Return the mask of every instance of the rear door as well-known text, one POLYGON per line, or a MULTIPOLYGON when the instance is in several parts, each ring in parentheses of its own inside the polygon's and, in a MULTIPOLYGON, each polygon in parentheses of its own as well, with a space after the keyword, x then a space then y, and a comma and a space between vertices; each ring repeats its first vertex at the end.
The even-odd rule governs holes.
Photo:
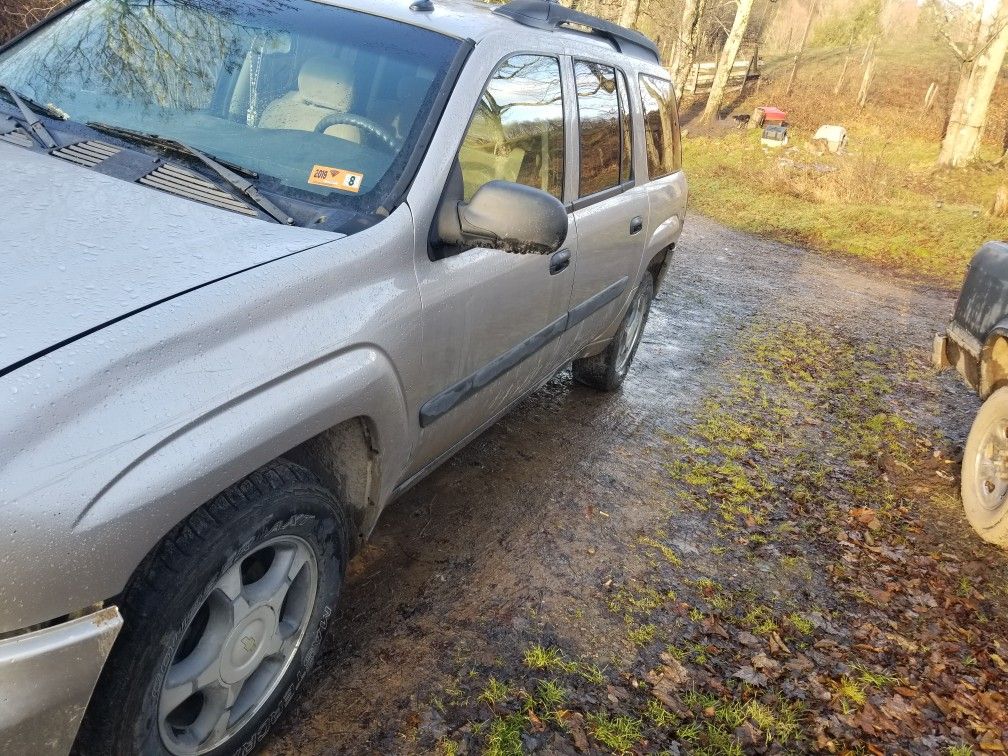
POLYGON ((630 295, 636 286, 642 261, 649 209, 646 186, 637 186, 634 163, 636 126, 628 80, 622 69, 610 64, 574 58, 572 66, 576 97, 579 155, 579 162, 573 166, 577 173, 577 198, 574 204, 573 222, 577 230, 578 244, 569 333, 564 340, 564 349, 577 350, 596 339, 607 337, 617 322, 630 295))

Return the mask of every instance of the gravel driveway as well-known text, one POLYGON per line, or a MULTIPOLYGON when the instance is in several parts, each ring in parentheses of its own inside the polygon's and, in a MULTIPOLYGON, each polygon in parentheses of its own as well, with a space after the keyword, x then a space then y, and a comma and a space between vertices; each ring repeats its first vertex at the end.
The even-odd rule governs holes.
POLYGON ((565 371, 393 506, 352 568, 341 608, 315 669, 278 733, 263 745, 267 753, 741 752, 789 749, 834 751, 874 744, 888 752, 924 752, 1000 738, 1007 723, 997 716, 1004 699, 976 700, 981 691, 1008 686, 984 643, 939 666, 927 657, 944 639, 965 645, 977 612, 992 623, 982 634, 1004 636, 1006 559, 974 538, 955 504, 956 455, 977 405, 952 376, 934 376, 927 366, 931 337, 951 312, 954 296, 943 290, 895 280, 879 270, 753 237, 691 216, 629 378, 618 395, 601 395, 575 384, 565 371), (912 582, 928 570, 947 575, 948 599, 940 586, 912 582))

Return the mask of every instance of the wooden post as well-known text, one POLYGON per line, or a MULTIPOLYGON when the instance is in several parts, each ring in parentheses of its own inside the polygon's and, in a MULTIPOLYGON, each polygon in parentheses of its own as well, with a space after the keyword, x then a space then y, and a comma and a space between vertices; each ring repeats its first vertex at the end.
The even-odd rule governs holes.
POLYGON ((926 114, 931 109, 937 92, 937 83, 932 81, 925 95, 923 103, 923 110, 926 114))
POLYGON ((833 91, 833 95, 839 95, 844 83, 848 69, 852 56, 852 52, 857 30, 852 30, 848 45, 847 52, 845 56, 843 66, 833 91))
POLYGON ((877 55, 875 53, 876 39, 873 39, 866 50, 864 61, 866 61, 861 84, 858 95, 857 103, 859 107, 865 108, 874 75, 877 55))

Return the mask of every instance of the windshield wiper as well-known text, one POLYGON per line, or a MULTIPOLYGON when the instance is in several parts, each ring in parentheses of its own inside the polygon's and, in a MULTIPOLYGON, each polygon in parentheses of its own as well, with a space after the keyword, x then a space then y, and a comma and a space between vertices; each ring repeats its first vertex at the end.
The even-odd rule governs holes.
POLYGON ((7 85, 0 83, 0 92, 5 92, 22 113, 25 122, 29 129, 45 148, 52 149, 58 146, 55 139, 36 114, 40 111, 53 118, 66 121, 66 115, 55 108, 37 103, 29 98, 24 97, 7 85))
POLYGON ((255 173, 241 166, 208 155, 195 148, 177 140, 155 134, 144 133, 123 127, 97 122, 90 122, 86 125, 93 129, 131 140, 138 141, 186 155, 196 159, 212 170, 229 185, 249 199, 268 215, 281 224, 292 225, 295 220, 266 197, 248 180, 238 174, 243 173, 252 177, 257 177, 255 173))

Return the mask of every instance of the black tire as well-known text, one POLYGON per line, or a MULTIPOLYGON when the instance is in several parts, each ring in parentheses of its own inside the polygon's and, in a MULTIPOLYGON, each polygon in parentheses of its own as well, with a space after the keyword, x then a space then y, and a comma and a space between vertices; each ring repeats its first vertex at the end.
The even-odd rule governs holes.
POLYGON ((340 594, 349 554, 350 527, 342 504, 305 469, 281 460, 266 466, 207 503, 174 528, 140 565, 118 604, 125 621, 84 719, 75 751, 85 755, 178 754, 185 745, 171 740, 178 732, 198 738, 187 730, 176 731, 170 717, 183 710, 204 706, 205 694, 196 694, 168 715, 159 710, 162 694, 181 661, 196 655, 209 631, 197 629, 202 615, 219 594, 232 619, 238 615, 219 586, 229 576, 238 576, 242 599, 278 565, 272 580, 288 586, 271 594, 277 606, 273 639, 280 639, 282 628, 296 627, 274 658, 266 652, 266 634, 256 646, 255 634, 239 621, 220 645, 219 660, 210 653, 207 670, 233 664, 239 643, 254 649, 243 668, 256 670, 231 686, 240 689, 255 678, 258 682, 246 700, 258 697, 243 716, 228 724, 226 730, 203 741, 211 750, 194 747, 192 753, 251 753, 284 711, 312 665, 340 594), (283 623, 295 606, 296 623, 283 623), (304 568, 294 564, 295 555, 305 559, 304 568), (280 565, 280 553, 291 562, 280 565), (262 674, 267 661, 273 666, 262 674))
POLYGON ((618 331, 604 351, 595 356, 574 360, 572 364, 573 377, 578 382, 601 391, 612 392, 621 388, 640 343, 646 325, 654 295, 654 281, 650 272, 645 272, 631 300, 627 311, 618 331))

